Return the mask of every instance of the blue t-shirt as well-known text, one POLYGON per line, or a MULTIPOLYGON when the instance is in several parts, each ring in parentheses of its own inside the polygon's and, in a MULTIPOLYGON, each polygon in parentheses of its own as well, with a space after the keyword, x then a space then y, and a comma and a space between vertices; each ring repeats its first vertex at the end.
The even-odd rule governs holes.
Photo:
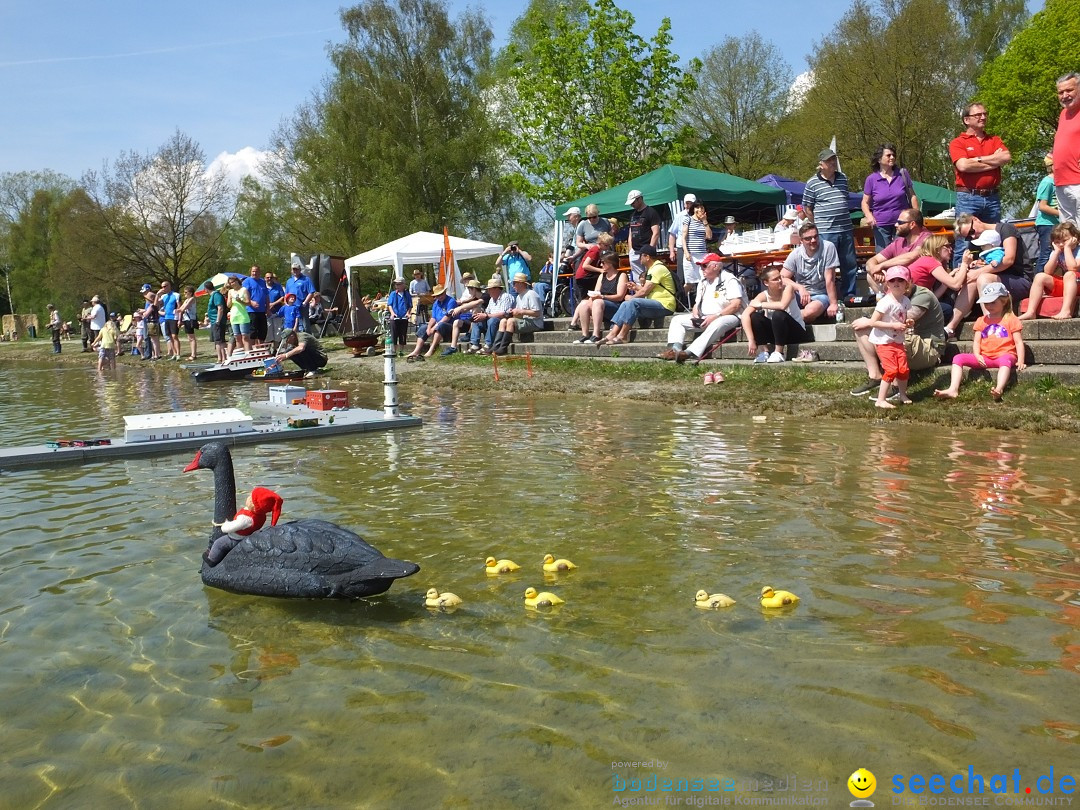
MULTIPOLYGON (((1048 175, 1040 181, 1036 194, 1036 200, 1045 202, 1051 207, 1057 208, 1057 204, 1056 191, 1052 176, 1048 175)), ((1059 217, 1052 216, 1037 208, 1034 222, 1035 226, 1053 226, 1059 224, 1059 217)))
MULTIPOLYGON (((284 289, 280 284, 275 281, 272 285, 267 285, 268 295, 268 300, 271 302, 277 301, 284 298, 285 293, 284 289)), ((269 310, 270 314, 278 314, 283 302, 275 305, 271 305, 269 310)))
POLYGON ((531 276, 529 264, 520 253, 512 252, 502 255, 502 261, 506 274, 504 281, 509 287, 516 272, 524 273, 531 281, 531 276))
POLYGON ((388 300, 388 307, 396 318, 404 318, 408 316, 412 306, 412 299, 408 291, 399 292, 395 290, 390 293, 388 300))
POLYGON ((268 310, 269 296, 269 291, 266 286, 265 281, 260 278, 248 277, 243 280, 242 285, 249 293, 250 302, 247 306, 247 312, 266 314, 268 310))
POLYGON ((161 297, 161 302, 164 312, 163 318, 166 320, 176 320, 176 309, 179 303, 179 294, 175 292, 171 292, 161 297))
POLYGON ((225 306, 225 299, 221 292, 216 290, 210 294, 207 311, 207 317, 210 323, 216 323, 218 320, 219 309, 225 306))
POLYGON ((437 297, 432 305, 432 316, 437 323, 443 320, 450 321, 449 311, 456 307, 457 303, 451 296, 447 295, 442 303, 437 297))
POLYGON ((285 288, 286 293, 294 293, 297 297, 297 303, 302 304, 306 301, 309 296, 315 292, 314 286, 311 279, 302 274, 299 278, 292 276, 286 281, 285 288))
POLYGON ((283 328, 295 328, 300 317, 302 307, 298 304, 295 303, 291 304, 283 304, 278 312, 284 317, 283 328))

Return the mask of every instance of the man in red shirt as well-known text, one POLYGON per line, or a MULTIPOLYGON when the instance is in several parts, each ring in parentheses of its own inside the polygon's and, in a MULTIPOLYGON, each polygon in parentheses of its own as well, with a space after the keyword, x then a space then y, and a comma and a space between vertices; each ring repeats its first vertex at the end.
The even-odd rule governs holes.
POLYGON ((1059 79, 1056 84, 1058 98, 1062 107, 1053 147, 1053 176, 1059 207, 1060 221, 1070 220, 1075 223, 1080 223, 1080 127, 1080 96, 1077 73, 1069 73, 1059 79))
MULTIPOLYGON (((949 151, 951 160, 954 165, 957 197, 955 211, 957 215, 965 213, 978 217, 984 223, 996 223, 1000 221, 1001 207, 998 189, 1001 182, 1001 168, 1011 161, 1011 154, 999 137, 986 133, 987 115, 985 106, 978 102, 973 102, 964 107, 963 118, 966 130, 950 142, 949 151)), ((954 267, 958 265, 966 249, 966 241, 957 235, 953 260, 954 267)))

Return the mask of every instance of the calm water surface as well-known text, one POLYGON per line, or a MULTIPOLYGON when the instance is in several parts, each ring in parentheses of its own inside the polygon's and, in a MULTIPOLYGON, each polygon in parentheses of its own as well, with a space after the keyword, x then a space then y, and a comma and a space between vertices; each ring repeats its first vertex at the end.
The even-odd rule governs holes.
MULTIPOLYGON (((380 597, 349 603, 293 602, 231 595, 202 586, 197 569, 213 513, 210 473, 179 474, 191 454, 3 475, 0 495, 0 726, 3 730, 0 807, 610 807, 619 779, 646 778, 660 766, 631 769, 613 762, 663 761, 662 777, 733 779, 739 796, 765 796, 769 780, 813 780, 821 806, 847 806, 846 776, 862 765, 878 774, 878 806, 889 803, 891 775, 966 771, 1076 774, 1080 739, 1080 548, 1073 440, 855 423, 808 424, 781 416, 762 423, 718 412, 676 410, 630 402, 424 392, 404 404, 426 422, 418 431, 241 449, 236 457, 239 489, 268 484, 285 496, 285 518, 324 516, 355 529, 386 553, 418 562, 423 571, 380 597), (766 616, 754 598, 764 583, 792 590, 804 600, 794 611, 766 616), (429 585, 456 592, 466 604, 454 614, 428 612, 421 597, 429 585), (522 592, 541 585, 567 599, 556 613, 524 610, 522 592), (725 611, 699 611, 692 602, 697 589, 726 592, 739 602, 725 611), (539 563, 546 551, 575 560, 578 571, 546 580, 539 563), (516 576, 488 577, 481 562, 490 553, 522 564, 516 576)), ((18 365, 0 368, 4 444, 23 444, 59 435, 120 435, 125 413, 237 404, 263 389, 240 384, 198 387, 173 368, 125 369, 107 385, 90 370, 18 365)), ((382 392, 375 386, 353 390, 354 403, 378 407, 382 392)))

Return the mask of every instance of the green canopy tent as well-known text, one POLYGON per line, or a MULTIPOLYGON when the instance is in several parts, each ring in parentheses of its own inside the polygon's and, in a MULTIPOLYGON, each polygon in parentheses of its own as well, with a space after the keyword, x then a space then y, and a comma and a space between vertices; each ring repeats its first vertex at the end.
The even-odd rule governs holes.
POLYGON ((941 187, 916 181, 912 181, 914 189, 919 200, 920 208, 925 216, 931 217, 955 206, 956 196, 954 191, 941 187))
POLYGON ((784 203, 784 192, 779 189, 728 174, 668 164, 615 187, 557 206, 556 213, 561 220, 570 207, 576 206, 582 209, 589 204, 595 204, 604 216, 625 216, 632 210, 626 203, 627 194, 634 189, 641 191, 646 204, 659 208, 681 201, 684 194, 692 192, 702 201, 720 213, 733 215, 741 221, 775 220, 776 207, 784 203))

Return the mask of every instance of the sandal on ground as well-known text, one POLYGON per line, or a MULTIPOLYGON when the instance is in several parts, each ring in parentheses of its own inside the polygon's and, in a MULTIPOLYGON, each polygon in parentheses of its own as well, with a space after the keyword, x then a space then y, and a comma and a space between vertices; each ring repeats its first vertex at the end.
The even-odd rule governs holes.
POLYGON ((1003 397, 1003 391, 996 388, 991 388, 991 396, 995 402, 1001 402, 1003 397))
POLYGON ((627 343, 624 339, 616 337, 617 338, 606 338, 604 341, 606 345, 619 345, 627 343))
POLYGON ((703 381, 704 385, 711 385, 715 383, 715 374, 711 372, 705 374, 703 381))

